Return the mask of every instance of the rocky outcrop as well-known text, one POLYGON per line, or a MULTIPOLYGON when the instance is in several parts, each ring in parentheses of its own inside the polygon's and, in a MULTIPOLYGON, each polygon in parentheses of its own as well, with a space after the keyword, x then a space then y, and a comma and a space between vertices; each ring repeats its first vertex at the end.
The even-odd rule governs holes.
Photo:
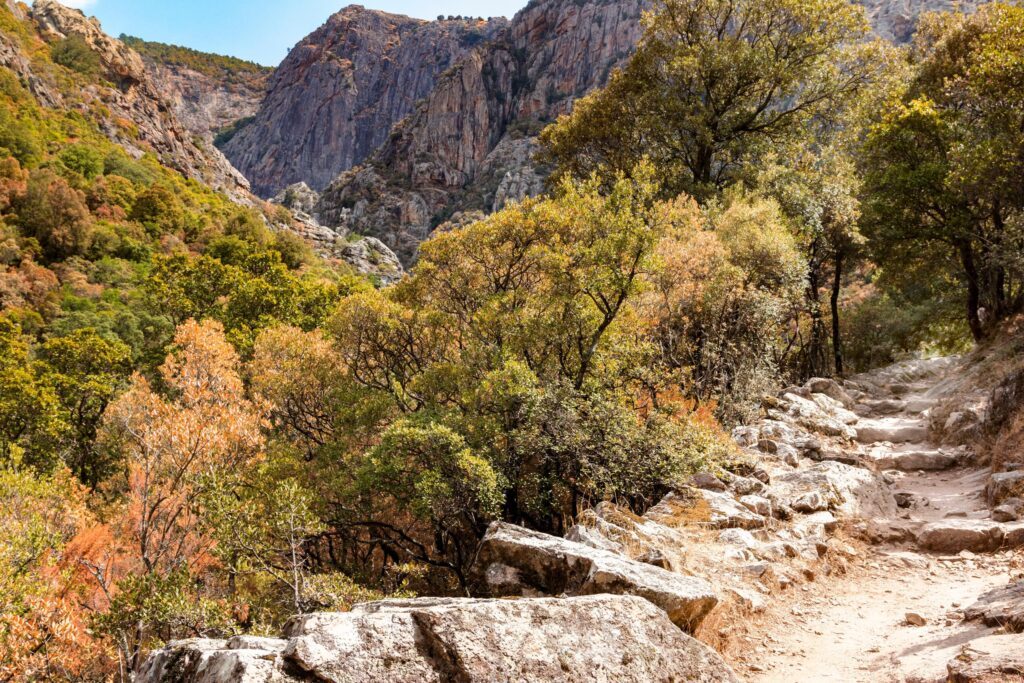
POLYGON ((314 680, 335 683, 386 681, 394 683, 428 683, 514 681, 525 683, 611 681, 634 683, 685 681, 693 683, 733 683, 739 680, 715 652, 673 626, 664 613, 640 597, 603 595, 564 599, 489 600, 427 599, 359 604, 349 613, 304 615, 287 625, 285 639, 235 638, 227 641, 195 640, 176 642, 152 655, 135 681, 142 683, 261 683, 314 680))
MULTIPOLYGON (((304 182, 316 190, 324 189, 338 175, 356 165, 387 140, 391 128, 411 112, 417 101, 431 94, 439 76, 480 43, 490 40, 506 23, 505 19, 486 20, 466 19, 429 22, 350 5, 330 18, 323 26, 299 43, 276 70, 266 98, 253 121, 241 129, 223 148, 229 159, 250 179, 256 193, 269 197, 292 183, 304 182)), ((447 126, 438 132, 451 134, 447 126)))
POLYGON ((538 192, 542 185, 530 159, 530 137, 561 113, 567 112, 575 99, 604 84, 611 70, 625 61, 640 38, 641 1, 584 0, 571 3, 560 0, 539 0, 518 13, 506 30, 468 54, 440 78, 425 100, 393 131, 386 143, 367 160, 366 167, 342 175, 326 190, 317 212, 325 224, 346 226, 359 233, 377 236, 407 261, 413 257, 417 244, 455 211, 476 210, 490 211, 504 202, 538 192))
POLYGON ((965 610, 964 615, 966 620, 980 620, 987 626, 1003 628, 1008 631, 1016 633, 1024 632, 1024 581, 1018 581, 983 595, 972 605, 965 610))
POLYGON ((169 102, 176 116, 189 131, 201 137, 211 146, 217 134, 240 120, 255 116, 265 96, 270 74, 270 70, 248 74, 210 74, 181 64, 162 62, 148 56, 143 56, 147 71, 159 90, 169 102))
POLYGON ((876 33, 883 38, 898 43, 907 43, 912 39, 921 15, 927 12, 959 10, 965 12, 974 10, 987 0, 858 0, 858 3, 864 6, 876 33))
POLYGON ((247 193, 248 183, 213 146, 200 146, 193 141, 193 136, 176 117, 158 87, 150 77, 140 55, 120 41, 105 34, 97 21, 54 0, 36 0, 30 13, 45 38, 52 41, 78 35, 99 57, 106 77, 113 87, 98 84, 87 86, 80 96, 107 108, 111 113, 100 122, 104 134, 138 157, 150 150, 156 153, 163 163, 185 175, 240 198, 247 193))

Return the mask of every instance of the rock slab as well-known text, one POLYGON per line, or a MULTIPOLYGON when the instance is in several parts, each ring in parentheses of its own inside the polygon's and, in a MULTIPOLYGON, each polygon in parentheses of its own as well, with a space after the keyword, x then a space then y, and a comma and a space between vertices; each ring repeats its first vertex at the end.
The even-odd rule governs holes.
POLYGON ((716 652, 674 627, 664 612, 645 600, 634 596, 595 596, 509 600, 429 599, 367 603, 348 613, 316 614, 296 618, 287 626, 287 639, 261 639, 258 643, 206 640, 178 641, 151 655, 136 683, 286 683, 309 680, 343 683, 375 681, 394 683, 557 682, 644 683, 650 682, 739 683, 735 675, 716 652))
POLYGON ((666 612, 673 623, 691 633, 718 602, 711 585, 702 579, 674 573, 653 565, 642 563, 612 552, 501 522, 494 522, 480 545, 476 570, 493 596, 521 595, 538 592, 549 595, 627 594, 643 597, 666 612))

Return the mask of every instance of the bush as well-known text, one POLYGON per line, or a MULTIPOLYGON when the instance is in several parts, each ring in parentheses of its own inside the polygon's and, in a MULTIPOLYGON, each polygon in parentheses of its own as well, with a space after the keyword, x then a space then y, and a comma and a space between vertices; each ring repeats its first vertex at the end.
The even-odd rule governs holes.
POLYGON ((88 44, 82 36, 72 35, 51 45, 51 57, 54 62, 79 73, 89 76, 94 77, 100 74, 102 70, 102 63, 99 56, 88 44))
POLYGON ((104 172, 104 158, 101 152, 94 147, 84 144, 78 144, 69 147, 62 151, 59 158, 67 168, 82 176, 88 180, 92 180, 104 172))

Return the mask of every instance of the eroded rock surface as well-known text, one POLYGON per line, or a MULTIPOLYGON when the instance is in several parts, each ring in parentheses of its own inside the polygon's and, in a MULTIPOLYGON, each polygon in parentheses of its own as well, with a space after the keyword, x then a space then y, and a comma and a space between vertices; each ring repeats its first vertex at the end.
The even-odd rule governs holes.
POLYGON ((602 595, 561 599, 553 598, 510 600, 424 599, 363 604, 348 613, 306 615, 293 620, 287 627, 285 640, 261 639, 257 642, 196 640, 173 643, 150 657, 137 681, 143 683, 263 683, 314 680, 341 683, 384 681, 391 683, 428 683, 513 681, 545 683, 549 681, 627 683, 685 681, 695 683, 738 683, 732 671, 714 651, 676 628, 662 611, 641 597, 602 595))
POLYGON ((521 595, 528 590, 550 595, 628 594, 643 597, 666 612, 673 623, 692 632, 718 602, 712 587, 706 580, 672 572, 650 564, 634 561, 618 553, 498 522, 491 526, 480 547, 477 568, 492 595, 521 595))

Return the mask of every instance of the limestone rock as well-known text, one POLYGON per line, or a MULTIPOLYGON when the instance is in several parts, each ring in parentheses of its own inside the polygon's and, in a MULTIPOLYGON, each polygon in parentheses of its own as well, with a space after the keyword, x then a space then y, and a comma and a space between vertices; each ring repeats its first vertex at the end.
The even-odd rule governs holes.
POLYGON ((998 505, 1008 498, 1021 496, 1024 492, 1024 470, 1016 471, 993 473, 986 487, 986 496, 991 506, 998 505))
POLYGON ((663 611, 639 597, 599 595, 564 599, 552 598, 514 600, 424 599, 362 604, 347 613, 304 615, 293 620, 286 628, 286 640, 260 639, 261 649, 234 649, 232 642, 201 640, 176 642, 150 656, 137 683, 283 683, 308 680, 342 683, 381 681, 400 683, 521 681, 525 683, 612 681, 631 683, 685 681, 696 683, 738 683, 737 677, 714 651, 673 626, 663 611))
POLYGON ((795 500, 808 493, 819 492, 828 502, 829 508, 848 517, 895 517, 897 507, 892 492, 879 475, 871 471, 832 461, 825 461, 795 472, 789 472, 776 476, 772 488, 781 499, 795 500))
POLYGON ((896 444, 905 443, 920 443, 926 441, 929 437, 930 431, 927 425, 916 419, 896 418, 881 418, 870 420, 862 420, 856 430, 856 438, 860 443, 869 444, 880 442, 887 442, 896 444))
POLYGON ((754 529, 765 526, 766 519, 748 509, 728 493, 698 489, 688 489, 681 493, 671 493, 646 513, 645 517, 670 527, 692 525, 717 529, 735 528, 754 529))
MULTIPOLYGON (((717 602, 712 587, 703 579, 677 574, 600 549, 496 521, 489 529, 480 546, 476 567, 478 574, 486 576, 487 568, 496 563, 517 570, 524 586, 551 595, 583 595, 603 593, 635 595, 645 598, 665 611, 675 624, 692 632, 717 602)), ((488 586, 493 595, 499 596, 508 586, 488 586)))
POLYGON ((947 683, 983 683, 1012 682, 1024 676, 1024 639, 1017 635, 993 635, 972 640, 969 645, 961 655, 949 662, 947 683))
POLYGON ((881 469, 898 470, 908 472, 921 470, 926 471, 939 471, 949 469, 956 466, 959 460, 957 455, 948 451, 936 450, 895 451, 888 449, 882 449, 877 453, 870 453, 868 459, 876 468, 881 469))

